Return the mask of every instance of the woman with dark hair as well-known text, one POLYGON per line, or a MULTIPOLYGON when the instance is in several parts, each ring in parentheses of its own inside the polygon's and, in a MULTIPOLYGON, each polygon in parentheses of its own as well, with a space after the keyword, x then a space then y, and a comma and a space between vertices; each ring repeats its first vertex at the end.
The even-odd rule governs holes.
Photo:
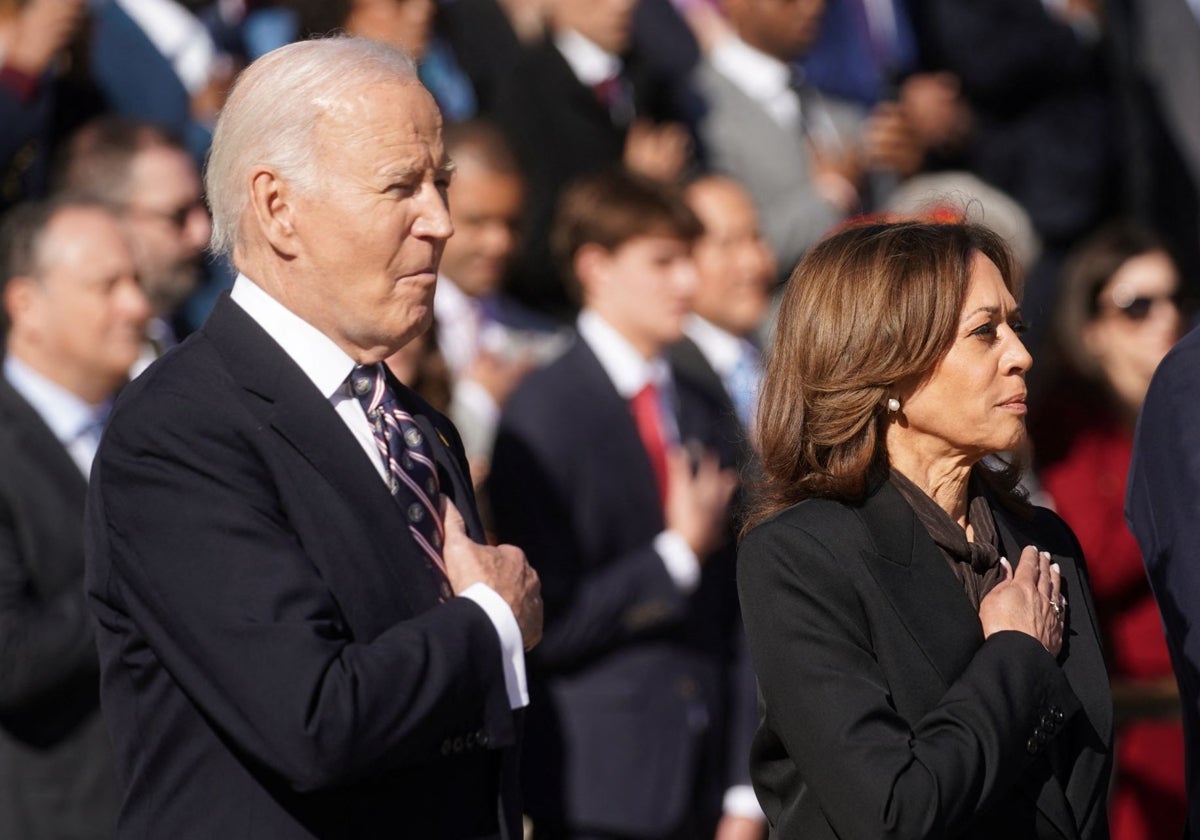
POLYGON ((757 419, 765 482, 739 553, 738 583, 764 711, 750 764, 756 790, 776 838, 1106 838, 1106 786, 1111 766, 1111 704, 1081 550, 1068 528, 1052 513, 1026 505, 1015 493, 1016 470, 992 457, 1019 448, 1025 436, 1025 375, 1032 361, 1020 340, 1019 290, 1007 249, 994 233, 973 225, 905 222, 848 229, 815 246, 796 268, 782 302, 757 419))
POLYGON ((1116 716, 1116 773, 1109 812, 1114 840, 1150 840, 1183 836, 1187 795, 1184 776, 1184 739, 1177 688, 1159 614, 1135 538, 1125 524, 1123 509, 1136 420, 1155 369, 1182 333, 1185 321, 1178 304, 1180 272, 1155 234, 1127 223, 1118 223, 1096 232, 1070 257, 1063 276, 1053 339, 1060 362, 1043 399, 1032 406, 1030 421, 1036 471, 1045 495, 1079 538, 1089 562, 1106 659, 1111 676, 1116 716))

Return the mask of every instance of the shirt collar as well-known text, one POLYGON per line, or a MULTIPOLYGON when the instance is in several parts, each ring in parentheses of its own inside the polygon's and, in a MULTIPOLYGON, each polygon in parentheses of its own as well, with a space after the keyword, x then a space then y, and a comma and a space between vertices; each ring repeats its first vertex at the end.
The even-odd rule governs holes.
POLYGON ((670 384, 670 371, 666 362, 660 355, 646 361, 621 334, 597 313, 586 308, 578 315, 577 326, 579 334, 596 356, 620 396, 625 399, 631 399, 649 383, 653 383, 661 389, 670 384))
POLYGON ((243 274, 239 273, 230 296, 284 351, 301 369, 326 399, 331 399, 345 383, 346 379, 356 364, 333 340, 290 310, 243 274))
POLYGON ((4 360, 4 376, 12 386, 40 416, 58 440, 68 447, 82 435, 104 420, 111 405, 108 401, 97 406, 87 402, 75 394, 44 376, 14 356, 8 354, 4 360))
POLYGON ((713 324, 697 315, 693 314, 688 319, 685 325, 685 331, 717 373, 723 377, 730 376, 736 367, 749 342, 713 324))
POLYGON ((622 69, 622 60, 617 56, 608 52, 573 29, 561 29, 554 33, 554 44, 580 82, 589 87, 619 75, 622 69))
POLYGON ((770 102, 781 95, 791 93, 792 70, 787 64, 747 44, 735 35, 730 34, 719 41, 712 49, 710 60, 714 68, 738 87, 748 96, 758 102, 770 102))

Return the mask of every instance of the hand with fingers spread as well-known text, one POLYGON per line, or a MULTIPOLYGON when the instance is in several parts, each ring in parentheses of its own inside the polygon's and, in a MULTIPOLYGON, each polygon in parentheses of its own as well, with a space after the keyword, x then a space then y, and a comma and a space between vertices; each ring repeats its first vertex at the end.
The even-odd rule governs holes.
POLYGON ((721 463, 713 452, 703 451, 695 460, 694 469, 692 452, 683 447, 676 447, 667 454, 667 528, 679 534, 702 563, 707 554, 720 545, 728 522, 729 502, 737 485, 737 472, 721 468, 721 463))
POLYGON ((1052 655, 1057 656, 1061 649, 1065 628, 1066 614, 1059 565, 1051 563, 1049 552, 1039 552, 1035 546, 1027 546, 1023 551, 1015 573, 1006 559, 1001 561, 1005 568, 1005 578, 981 602, 979 613, 985 637, 1004 630, 1017 630, 1037 638, 1052 655))
POLYGON ((445 531, 443 555, 450 584, 455 594, 459 594, 474 583, 483 583, 495 590, 510 606, 520 628, 525 650, 530 650, 540 641, 542 633, 543 609, 540 594, 540 581, 536 572, 528 563, 522 549, 512 545, 489 546, 476 543, 467 533, 462 515, 450 499, 442 494, 443 516, 445 531))

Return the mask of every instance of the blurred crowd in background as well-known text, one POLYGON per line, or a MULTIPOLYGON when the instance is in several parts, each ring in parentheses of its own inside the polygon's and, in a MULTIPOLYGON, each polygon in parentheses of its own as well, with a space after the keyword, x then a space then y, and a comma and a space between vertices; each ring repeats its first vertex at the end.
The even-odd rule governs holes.
POLYGON ((1136 544, 1124 524, 1122 508, 1134 423, 1155 366, 1189 325, 1189 301, 1200 289, 1200 8, 1195 0, 269 0, 0 0, 0 212, 52 194, 78 195, 111 208, 123 220, 145 300, 119 315, 146 331, 132 376, 199 326, 235 272, 207 256, 210 227, 200 177, 215 118, 240 66, 284 43, 337 31, 382 41, 407 49, 444 114, 446 147, 458 167, 448 193, 456 233, 446 246, 435 304, 436 327, 389 362, 399 377, 448 413, 461 429, 479 488, 487 482, 496 427, 506 402, 523 378, 567 348, 579 304, 556 218, 561 194, 578 178, 620 168, 679 190, 703 228, 689 254, 696 279, 683 354, 700 350, 747 427, 762 353, 770 351, 771 297, 807 248, 831 230, 864 217, 970 218, 993 227, 1010 242, 1025 273, 1024 315, 1033 356, 1028 486, 1036 501, 1058 509, 1082 542, 1101 616, 1118 718, 1117 776, 1110 803, 1114 838, 1181 837, 1184 816, 1183 737, 1171 664, 1136 544))

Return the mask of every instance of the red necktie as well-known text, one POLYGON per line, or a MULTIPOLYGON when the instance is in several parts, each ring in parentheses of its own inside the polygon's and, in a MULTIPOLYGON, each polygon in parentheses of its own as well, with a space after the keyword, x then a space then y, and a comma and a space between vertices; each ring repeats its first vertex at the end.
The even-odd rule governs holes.
POLYGON ((631 408, 639 433, 649 458, 658 486, 660 501, 665 507, 667 492, 667 460, 660 401, 657 387, 652 383, 648 383, 631 399, 631 408))

